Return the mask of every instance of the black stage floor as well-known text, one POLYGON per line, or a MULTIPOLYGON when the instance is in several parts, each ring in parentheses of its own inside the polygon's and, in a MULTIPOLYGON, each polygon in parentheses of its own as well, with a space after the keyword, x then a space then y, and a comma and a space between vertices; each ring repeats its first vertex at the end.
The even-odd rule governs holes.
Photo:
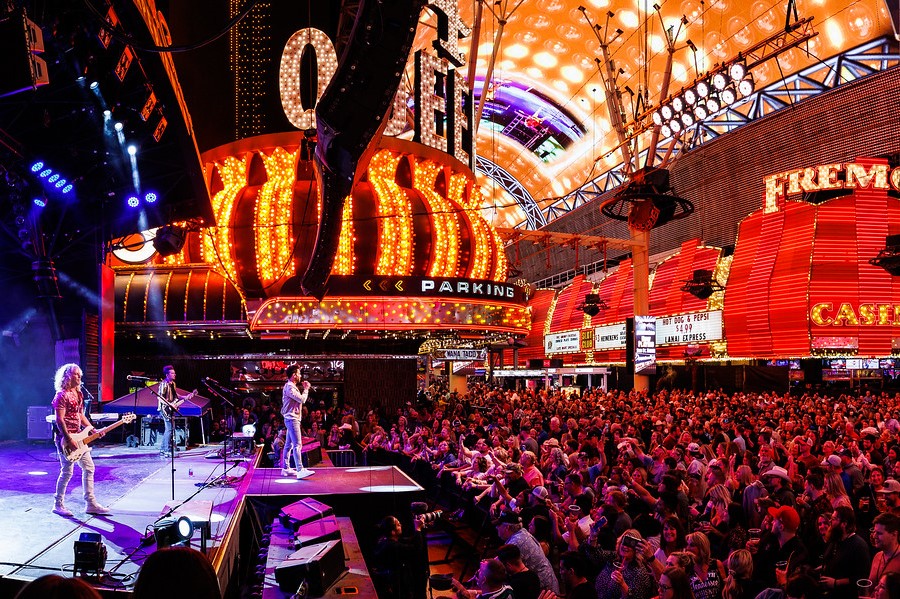
MULTIPOLYGON (((104 576, 91 582, 106 596, 128 596, 141 565, 156 545, 141 547, 141 535, 171 506, 189 500, 210 510, 210 537, 207 551, 225 589, 237 566, 241 535, 248 535, 240 520, 253 505, 269 505, 276 509, 304 497, 313 497, 333 507, 337 516, 348 517, 363 546, 372 534, 376 521, 386 514, 408 512, 410 502, 421 499, 425 492, 411 479, 395 467, 334 468, 328 462, 314 465, 315 475, 301 480, 281 476, 278 469, 257 467, 258 453, 246 458, 206 459, 215 447, 198 447, 179 454, 173 475, 170 461, 158 458, 155 448, 128 448, 122 445, 94 447, 93 455, 96 466, 96 493, 99 500, 113 510, 111 516, 95 517, 84 514, 78 467, 70 485, 66 504, 76 515, 69 520, 51 513, 58 465, 54 448, 48 443, 7 442, 0 445, 0 457, 8 475, 0 479, 0 597, 12 596, 23 583, 51 572, 71 577, 75 542, 83 532, 99 533, 108 553, 104 576), (221 475, 227 466, 227 484, 203 486, 221 475)), ((288 597, 272 587, 272 581, 266 578, 266 597, 288 597)), ((365 565, 360 561, 350 566, 354 573, 365 578, 365 565)), ((201 536, 196 532, 192 545, 199 548, 201 536)), ((371 595, 368 588, 360 588, 360 596, 371 595)))

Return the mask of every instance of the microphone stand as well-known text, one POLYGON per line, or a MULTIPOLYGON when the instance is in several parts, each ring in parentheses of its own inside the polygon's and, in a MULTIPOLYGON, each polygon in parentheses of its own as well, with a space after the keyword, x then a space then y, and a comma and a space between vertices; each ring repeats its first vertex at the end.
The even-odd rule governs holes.
MULTIPOLYGON (((231 427, 225 426, 226 430, 223 435, 222 457, 223 461, 223 474, 204 486, 211 486, 216 483, 220 479, 224 481, 229 470, 227 457, 228 451, 228 442, 232 434, 231 427)), ((202 381, 208 390, 221 402, 231 407, 233 413, 235 409, 234 404, 221 393, 211 385, 212 379, 207 378, 202 381)))
MULTIPOLYGON (((155 395, 172 411, 169 415, 169 422, 171 433, 169 441, 170 464, 171 472, 171 489, 172 499, 174 502, 175 496, 175 482, 174 478, 176 470, 175 465, 175 424, 174 419, 175 415, 183 416, 179 410, 168 402, 158 391, 159 387, 155 390, 150 387, 148 387, 154 395, 155 395)), ((164 384, 160 381, 159 385, 164 384)))

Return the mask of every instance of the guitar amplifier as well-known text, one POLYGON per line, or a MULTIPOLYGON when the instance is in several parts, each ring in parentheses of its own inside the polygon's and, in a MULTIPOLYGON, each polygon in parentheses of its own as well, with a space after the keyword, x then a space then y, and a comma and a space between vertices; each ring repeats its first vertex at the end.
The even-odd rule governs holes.
POLYGON ((43 406, 29 406, 27 412, 27 440, 52 440, 53 425, 52 420, 48 421, 47 417, 54 415, 53 409, 50 405, 43 406))
MULTIPOLYGON (((161 437, 164 430, 164 423, 161 417, 157 416, 145 416, 141 418, 141 446, 157 446, 161 441, 161 437)), ((187 446, 188 431, 187 418, 183 417, 176 417, 172 419, 174 427, 173 432, 175 439, 175 444, 178 449, 184 450, 187 446)))
POLYGON ((321 597, 345 570, 345 563, 343 545, 340 540, 332 540, 324 543, 310 545, 302 548, 288 556, 280 565, 275 567, 275 577, 280 589, 285 592, 294 593, 303 580, 307 581, 309 597, 321 597))

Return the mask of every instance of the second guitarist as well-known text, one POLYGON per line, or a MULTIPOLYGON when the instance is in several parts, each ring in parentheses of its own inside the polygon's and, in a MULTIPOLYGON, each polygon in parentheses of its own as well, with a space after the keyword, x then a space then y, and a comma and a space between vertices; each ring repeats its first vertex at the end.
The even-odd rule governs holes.
POLYGON ((158 412, 166 424, 159 448, 161 457, 170 458, 175 448, 172 440, 173 432, 172 418, 180 405, 194 396, 195 392, 184 395, 179 395, 175 384, 176 374, 173 365, 165 365, 163 369, 164 379, 159 386, 158 412))

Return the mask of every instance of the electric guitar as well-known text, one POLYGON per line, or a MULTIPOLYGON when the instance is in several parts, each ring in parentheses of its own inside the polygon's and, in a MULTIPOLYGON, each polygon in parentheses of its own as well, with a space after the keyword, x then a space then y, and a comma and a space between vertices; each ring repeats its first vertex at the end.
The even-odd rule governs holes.
POLYGON ((177 409, 186 401, 191 400, 199 391, 195 389, 183 398, 176 398, 174 402, 169 402, 160 395, 157 395, 159 402, 159 411, 164 412, 166 418, 171 418, 177 409))
POLYGON ((80 432, 71 435, 72 439, 76 446, 74 450, 66 446, 64 437, 59 436, 59 446, 60 450, 69 462, 76 462, 86 453, 91 450, 89 444, 108 432, 124 424, 133 423, 136 417, 134 413, 130 413, 122 416, 120 420, 91 434, 89 432, 93 427, 86 427, 80 432))

